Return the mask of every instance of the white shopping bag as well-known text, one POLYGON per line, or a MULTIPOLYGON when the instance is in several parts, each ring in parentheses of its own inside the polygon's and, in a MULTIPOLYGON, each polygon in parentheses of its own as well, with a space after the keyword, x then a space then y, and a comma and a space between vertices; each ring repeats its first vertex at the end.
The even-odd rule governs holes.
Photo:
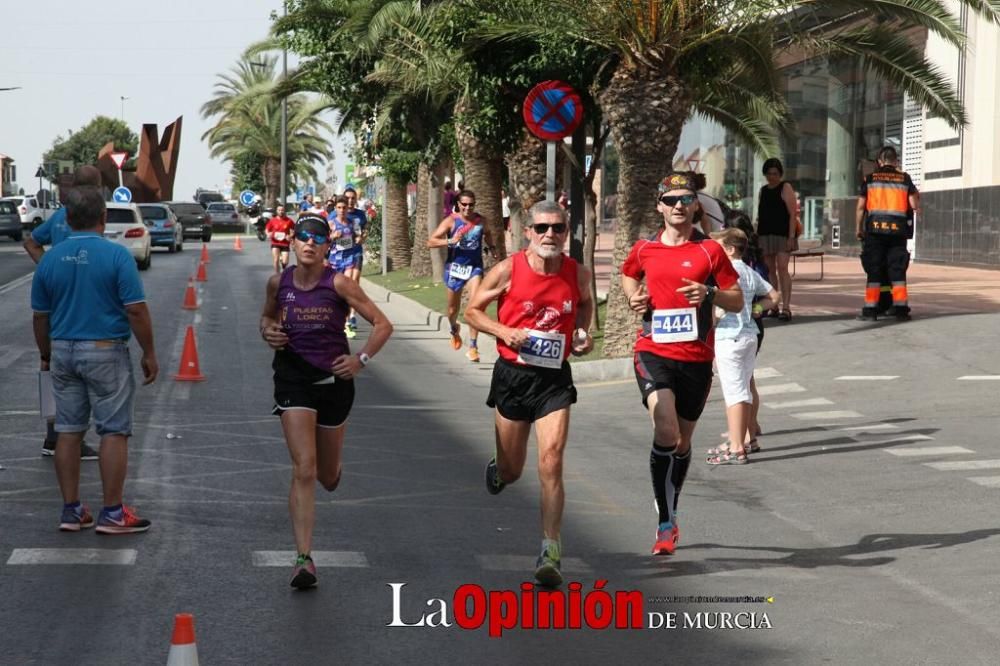
POLYGON ((56 410, 54 394, 51 376, 49 371, 39 371, 38 382, 40 415, 42 419, 51 419, 55 417, 56 410))

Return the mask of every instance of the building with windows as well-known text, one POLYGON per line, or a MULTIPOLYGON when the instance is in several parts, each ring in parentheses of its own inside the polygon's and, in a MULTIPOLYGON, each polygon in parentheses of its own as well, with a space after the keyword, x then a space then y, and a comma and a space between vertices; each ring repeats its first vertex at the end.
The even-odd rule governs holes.
MULTIPOLYGON (((874 158, 881 145, 895 146, 901 155, 901 168, 909 172, 921 190, 923 213, 917 218, 911 250, 916 260, 1000 267, 1000 113, 1000 28, 969 12, 955 12, 969 39, 967 49, 959 50, 922 30, 912 30, 908 36, 922 46, 928 59, 954 84, 967 111, 968 125, 957 131, 894 88, 863 69, 857 59, 820 57, 783 62, 781 84, 795 123, 781 145, 786 178, 799 192, 805 236, 822 240, 828 248, 838 229, 840 250, 849 254, 859 251, 853 234, 856 196, 864 177, 875 167, 874 158)), ((755 155, 721 127, 704 118, 695 117, 685 126, 673 167, 703 171, 708 178, 709 193, 756 216, 756 195, 764 180, 759 168, 766 156, 755 155)))

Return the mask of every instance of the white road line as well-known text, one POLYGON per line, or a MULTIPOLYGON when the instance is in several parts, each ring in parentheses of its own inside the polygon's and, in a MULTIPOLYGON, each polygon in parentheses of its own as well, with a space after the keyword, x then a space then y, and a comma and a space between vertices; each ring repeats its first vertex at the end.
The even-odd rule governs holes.
POLYGON ((0 286, 0 294, 3 294, 16 288, 23 284, 32 280, 34 274, 33 270, 31 273, 27 274, 0 286))
POLYGON ((14 348, 9 350, 0 357, 0 370, 8 367, 18 360, 22 355, 29 351, 27 348, 14 348))
MULTIPOLYGON (((313 550, 311 554, 314 564, 318 567, 368 568, 370 565, 364 553, 355 551, 319 551, 313 550)), ((297 554, 293 551, 253 551, 252 556, 253 566, 264 567, 289 567, 294 564, 297 554)))
POLYGON ((989 487, 1000 488, 1000 476, 993 476, 991 477, 969 477, 968 480, 985 487, 989 487))
POLYGON ((970 454, 975 452, 963 447, 957 446, 941 446, 939 447, 898 448, 884 449, 887 452, 893 455, 904 457, 910 457, 940 455, 947 455, 970 454))
POLYGON ((963 471, 987 469, 1000 469, 1000 460, 976 460, 972 461, 961 461, 928 463, 923 464, 939 471, 963 471))
POLYGON ((8 565, 134 565, 137 557, 137 551, 133 549, 112 550, 108 549, 84 548, 25 548, 23 549, 14 549, 7 562, 8 565))
POLYGON ((961 376, 957 378, 960 381, 996 381, 1000 380, 1000 375, 968 375, 966 376, 961 376))
MULTIPOLYGON (((773 409, 786 409, 803 407, 822 406, 835 404, 831 400, 824 398, 814 398, 801 400, 772 403, 762 403, 767 407, 773 409)), ((761 389, 758 386, 758 391, 761 389)))
POLYGON ((900 377, 895 375, 891 376, 887 375, 860 375, 856 376, 852 375, 846 375, 844 376, 839 376, 834 378, 835 381, 886 381, 898 379, 900 377))
POLYGON ((841 428, 841 430, 846 431, 874 432, 900 430, 899 426, 889 423, 881 423, 879 424, 875 424, 860 426, 854 426, 841 428))
POLYGON ((797 419, 804 420, 819 420, 834 419, 859 418, 864 416, 857 412, 849 410, 841 410, 839 411, 806 412, 790 415, 797 419))
POLYGON ((790 393, 806 392, 806 389, 797 383, 784 383, 786 384, 781 384, 761 386, 757 386, 758 394, 762 396, 776 395, 790 393))
POLYGON ((779 377, 783 374, 771 367, 763 367, 761 368, 756 368, 754 372, 754 379, 765 379, 779 377))
MULTIPOLYGON (((476 555, 476 561, 482 569, 490 571, 532 571, 535 567, 535 558, 531 556, 494 554, 489 555, 476 555)), ((561 570, 566 573, 575 574, 587 574, 593 571, 582 559, 573 557, 563 557, 561 561, 561 570)))

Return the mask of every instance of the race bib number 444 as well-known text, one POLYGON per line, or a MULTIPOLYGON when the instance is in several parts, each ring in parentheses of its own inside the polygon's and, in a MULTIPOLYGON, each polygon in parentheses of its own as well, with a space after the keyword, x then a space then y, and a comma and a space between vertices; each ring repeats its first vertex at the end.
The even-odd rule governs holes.
POLYGON ((652 340, 657 343, 669 343, 693 341, 698 339, 698 328, 696 312, 696 308, 680 308, 676 309, 666 309, 654 310, 652 317, 652 340))
POLYGON ((519 350, 518 360, 526 364, 542 368, 557 369, 561 367, 563 362, 563 354, 566 342, 565 335, 555 331, 546 331, 528 330, 529 337, 519 350))
POLYGON ((453 279, 467 280, 471 277, 474 266, 470 265, 464 265, 452 263, 449 270, 450 277, 455 278, 453 279))

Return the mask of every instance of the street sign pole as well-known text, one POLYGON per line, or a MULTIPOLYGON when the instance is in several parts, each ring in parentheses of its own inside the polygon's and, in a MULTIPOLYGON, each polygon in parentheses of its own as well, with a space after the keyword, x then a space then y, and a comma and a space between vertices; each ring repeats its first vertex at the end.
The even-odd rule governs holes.
POLYGON ((118 172, 119 187, 124 187, 123 182, 123 180, 122 169, 120 168, 119 167, 118 172))
POLYGON ((586 128, 582 123, 574 132, 572 136, 572 147, 574 158, 582 171, 576 172, 570 170, 569 186, 571 235, 570 240, 570 256, 579 262, 583 263, 583 247, 585 227, 586 204, 584 193, 583 183, 586 176, 585 160, 586 144, 586 128))
POLYGON ((557 145, 555 141, 548 141, 546 152, 546 200, 556 202, 556 155, 557 145))

